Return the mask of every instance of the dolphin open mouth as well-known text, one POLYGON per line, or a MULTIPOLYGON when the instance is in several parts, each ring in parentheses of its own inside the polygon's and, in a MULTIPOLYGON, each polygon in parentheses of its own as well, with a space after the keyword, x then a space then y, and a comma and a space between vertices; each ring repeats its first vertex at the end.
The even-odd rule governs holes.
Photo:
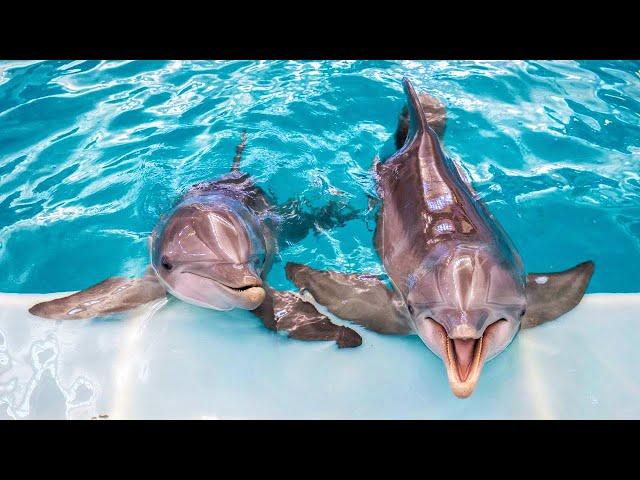
POLYGON ((461 398, 466 398, 473 392, 484 363, 484 351, 483 346, 484 335, 478 339, 452 339, 446 336, 445 355, 445 363, 450 384, 454 394, 461 398))
POLYGON ((443 360, 445 364, 450 387, 455 395, 460 398, 465 398, 471 395, 474 390, 485 362, 489 345, 493 336, 493 332, 499 322, 494 323, 488 326, 480 338, 453 339, 448 336, 445 329, 438 323, 431 320, 440 333, 442 344, 443 360))

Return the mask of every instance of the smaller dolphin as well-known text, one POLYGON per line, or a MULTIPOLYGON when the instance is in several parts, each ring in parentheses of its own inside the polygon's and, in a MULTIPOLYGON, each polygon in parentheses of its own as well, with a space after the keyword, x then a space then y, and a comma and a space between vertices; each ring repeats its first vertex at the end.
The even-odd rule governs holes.
POLYGON ((375 276, 315 270, 307 266, 290 263, 286 266, 287 275, 309 300, 325 307, 333 314, 384 334, 417 334, 431 351, 444 360, 450 385, 455 396, 465 398, 473 392, 484 364, 507 347, 521 328, 529 328, 554 319, 574 308, 582 298, 594 270, 594 262, 588 261, 563 272, 526 275, 520 256, 507 234, 453 162, 443 153, 439 139, 445 129, 445 111, 441 103, 427 95, 418 96, 409 81, 404 79, 404 87, 409 107, 402 113, 396 135, 397 152, 386 161, 374 163, 378 194, 381 204, 377 217, 374 243, 390 284, 375 276))
MULTIPOLYGON (((288 332, 290 337, 305 340, 335 340, 340 348, 361 345, 361 337, 352 329, 334 324, 293 292, 278 291, 268 286, 265 280, 277 248, 277 234, 287 234, 286 223, 260 187, 256 186, 250 176, 240 171, 241 155, 247 142, 244 134, 230 172, 219 179, 194 185, 166 217, 161 218, 149 238, 151 264, 141 278, 113 277, 69 296, 36 304, 28 310, 31 314, 50 319, 83 319, 123 312, 162 297, 168 292, 180 300, 203 307, 219 310, 238 308, 253 311, 271 331, 288 332)), ((314 216, 295 211, 301 202, 295 201, 282 208, 294 222, 290 229, 294 239, 304 236, 313 223, 314 216)), ((358 212, 342 213, 334 202, 323 209, 325 224, 332 226, 353 218, 358 212)))

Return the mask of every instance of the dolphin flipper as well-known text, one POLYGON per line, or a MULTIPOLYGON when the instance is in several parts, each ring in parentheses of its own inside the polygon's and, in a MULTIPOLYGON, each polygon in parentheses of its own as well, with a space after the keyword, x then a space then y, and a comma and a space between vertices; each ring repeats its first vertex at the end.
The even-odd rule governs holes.
POLYGON ((91 287, 71 295, 61 298, 36 304, 29 309, 30 314, 49 319, 66 320, 85 319, 117 313, 129 310, 151 301, 165 296, 166 292, 149 266, 143 278, 111 277, 91 287))
MULTIPOLYGON (((437 134, 439 138, 443 137, 446 125, 446 110, 444 104, 439 100, 425 93, 420 93, 418 96, 423 110, 425 113, 429 127, 437 134)), ((404 106, 399 117, 398 123, 395 134, 395 145, 398 150, 404 145, 409 129, 410 118, 408 106, 404 106)))
POLYGON ((591 261, 587 261, 563 272, 551 273, 533 273, 527 275, 526 289, 527 305, 526 311, 522 321, 522 329, 531 328, 555 319, 577 306, 583 296, 594 271, 595 264, 591 261))
POLYGON ((348 274, 331 271, 325 271, 315 270, 307 266, 289 262, 286 266, 287 277, 294 282, 298 288, 308 291, 317 303, 324 306, 333 314, 343 319, 352 321, 378 333, 389 334, 409 334, 412 330, 409 324, 409 319, 402 300, 379 279, 372 275, 348 274))
POLYGON ((313 305, 303 300, 292 292, 279 291, 266 287, 267 294, 262 304, 252 312, 259 317, 267 328, 280 332, 288 332, 289 337, 302 340, 335 340, 340 348, 361 346, 362 340, 360 335, 352 329, 332 323, 329 318, 317 311, 313 305))

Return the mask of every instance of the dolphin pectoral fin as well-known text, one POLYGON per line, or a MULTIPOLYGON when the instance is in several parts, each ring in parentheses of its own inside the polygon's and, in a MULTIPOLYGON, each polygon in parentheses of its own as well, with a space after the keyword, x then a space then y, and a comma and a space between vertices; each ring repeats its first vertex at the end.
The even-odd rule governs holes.
MULTIPOLYGON (((443 137, 446 125, 446 110, 444 104, 437 99, 425 93, 419 93, 418 97, 426 116, 428 124, 434 131, 441 140, 443 137)), ((410 121, 409 110, 406 105, 402 110, 399 117, 395 135, 395 144, 397 149, 401 149, 406 140, 408 134, 410 121)))
POLYGON ((532 273, 527 276, 526 289, 527 306, 525 314, 522 320, 522 328, 531 328, 557 318, 577 306, 582 298, 594 271, 595 266, 592 261, 587 261, 563 272, 551 273, 532 273))
POLYGON ((144 277, 132 279, 123 277, 112 277, 84 290, 62 298, 36 304, 29 309, 30 314, 49 319, 66 320, 85 319, 117 313, 129 310, 151 301, 165 296, 166 292, 149 267, 144 277))
POLYGON ((308 292, 318 304, 325 306, 330 312, 340 318, 354 322, 376 332, 384 334, 409 334, 412 330, 409 324, 409 318, 401 299, 379 279, 372 275, 348 274, 331 271, 315 270, 307 266, 289 262, 286 266, 287 277, 295 283, 297 287, 308 292))
POLYGON ((352 329, 332 323, 329 318, 317 311, 313 305, 303 300, 292 292, 277 291, 267 287, 267 294, 262 304, 252 312, 261 319, 266 327, 272 330, 280 332, 288 332, 289 337, 302 340, 308 340, 323 341, 334 340, 340 348, 361 346, 362 340, 360 335, 352 329))

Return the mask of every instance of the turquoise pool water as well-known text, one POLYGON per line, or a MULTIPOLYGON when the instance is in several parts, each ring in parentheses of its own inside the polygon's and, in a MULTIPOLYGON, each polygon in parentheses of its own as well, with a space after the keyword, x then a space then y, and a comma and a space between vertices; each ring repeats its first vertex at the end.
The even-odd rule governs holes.
MULTIPOLYGON (((398 114, 404 102, 400 80, 408 75, 418 88, 442 99, 449 110, 444 147, 466 169, 478 190, 518 246, 528 271, 554 271, 593 258, 597 267, 588 292, 639 292, 640 284, 640 61, 519 61, 489 62, 463 61, 387 62, 379 61, 263 62, 137 61, 132 62, 50 61, 0 63, 0 292, 40 293, 78 290, 112 275, 138 275, 148 263, 146 239, 158 218, 192 184, 228 171, 241 130, 247 129, 249 139, 242 166, 281 202, 303 196, 319 207, 331 198, 365 211, 373 185, 367 173, 374 155, 388 153, 398 114)), ((282 250, 268 278, 275 287, 291 287, 282 270, 287 260, 324 268, 380 272, 380 264, 372 247, 371 224, 364 215, 332 230, 321 230, 282 250)))

